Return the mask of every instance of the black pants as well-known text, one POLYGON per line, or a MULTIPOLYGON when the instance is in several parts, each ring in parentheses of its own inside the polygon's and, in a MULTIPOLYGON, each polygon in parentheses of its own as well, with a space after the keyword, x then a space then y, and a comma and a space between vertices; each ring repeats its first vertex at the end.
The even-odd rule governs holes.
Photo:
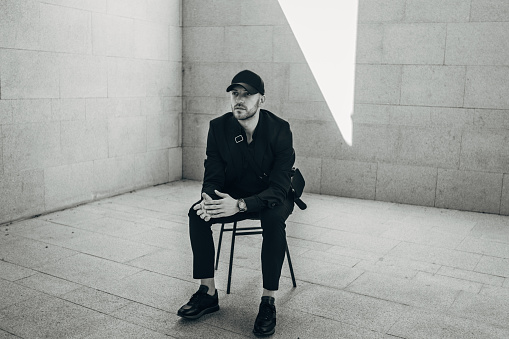
POLYGON ((278 290, 281 271, 285 255, 286 245, 286 220, 293 211, 294 204, 292 195, 290 194, 283 203, 271 209, 265 208, 259 212, 249 213, 250 212, 238 213, 229 217, 212 219, 207 222, 202 219, 197 215, 195 210, 191 207, 189 211, 189 226, 191 245, 193 253, 193 279, 202 279, 214 277, 214 267, 215 251, 211 227, 213 223, 228 223, 248 219, 260 219, 261 223, 263 240, 262 244, 261 255, 263 283, 263 288, 270 290, 278 290))

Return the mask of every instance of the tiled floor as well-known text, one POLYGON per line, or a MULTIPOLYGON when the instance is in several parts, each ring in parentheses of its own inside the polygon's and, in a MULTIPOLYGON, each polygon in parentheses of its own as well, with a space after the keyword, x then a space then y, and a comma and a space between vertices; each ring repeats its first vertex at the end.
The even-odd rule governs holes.
MULTIPOLYGON (((261 278, 259 256, 261 236, 238 237, 231 295, 225 295, 230 235, 225 238, 216 283, 220 291, 220 311, 195 321, 185 321, 176 316, 176 311, 199 286, 191 277, 191 254, 187 231, 187 209, 199 196, 200 184, 191 180, 145 189, 9 225, 2 225, 0 233, 0 338, 253 338, 251 332, 261 293, 261 278)), ((288 268, 285 263, 280 289, 277 293, 278 324, 274 338, 509 338, 509 217, 307 194, 304 198, 309 207, 306 211, 295 210, 287 225, 288 240, 298 284, 297 289, 292 287, 288 268)))

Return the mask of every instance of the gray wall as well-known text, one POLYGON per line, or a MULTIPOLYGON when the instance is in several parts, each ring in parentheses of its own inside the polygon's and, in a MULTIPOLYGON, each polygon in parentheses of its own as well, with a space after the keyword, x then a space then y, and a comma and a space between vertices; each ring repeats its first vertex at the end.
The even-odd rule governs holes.
POLYGON ((230 110, 225 88, 235 73, 246 67, 260 74, 266 82, 267 100, 266 108, 289 120, 294 133, 298 164, 306 175, 307 191, 341 196, 483 212, 509 214, 509 44, 509 2, 502 0, 359 0, 359 13, 353 146, 345 144, 284 16, 276 0, 242 1, 233 6, 228 0, 184 0, 183 5, 183 54, 184 66, 183 89, 184 112, 183 119, 183 177, 202 180, 208 120, 230 110))
POLYGON ((0 223, 54 210, 141 187, 180 179, 182 154, 180 125, 182 108, 181 43, 181 0, 89 0, 85 1, 57 0, 0 0, 0 223))

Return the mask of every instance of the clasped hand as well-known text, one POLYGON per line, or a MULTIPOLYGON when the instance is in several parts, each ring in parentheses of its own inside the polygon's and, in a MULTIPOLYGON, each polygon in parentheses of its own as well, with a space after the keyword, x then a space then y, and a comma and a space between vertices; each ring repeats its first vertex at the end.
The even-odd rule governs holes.
POLYGON ((206 193, 202 193, 202 201, 199 203, 193 206, 193 209, 197 211, 196 214, 206 221, 208 221, 212 218, 216 218, 227 217, 236 214, 239 210, 237 203, 237 200, 233 198, 229 195, 215 190, 215 194, 221 199, 214 200, 208 195, 206 193))

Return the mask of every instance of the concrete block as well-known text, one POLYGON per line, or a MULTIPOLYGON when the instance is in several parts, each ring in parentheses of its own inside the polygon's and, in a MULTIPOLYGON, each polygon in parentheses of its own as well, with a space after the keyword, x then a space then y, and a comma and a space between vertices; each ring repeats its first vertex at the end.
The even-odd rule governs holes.
POLYGON ((168 150, 169 170, 169 174, 168 181, 170 182, 182 179, 183 175, 183 156, 182 147, 177 147, 175 148, 171 148, 168 150))
POLYGON ((155 115, 147 116, 146 126, 147 124, 147 150, 153 150, 173 147, 177 147, 181 145, 181 132, 180 134, 181 116, 178 114, 168 114, 164 115, 155 115))
POLYGON ((435 195, 437 174, 437 169, 429 167, 406 166, 402 166, 380 163, 378 167, 376 182, 376 194, 375 199, 377 200, 424 206, 434 206, 435 195))
POLYGON ((463 128, 466 127, 471 127, 474 123, 474 110, 470 109, 455 108, 441 107, 431 107, 431 125, 440 125, 463 128))
POLYGON ((60 98, 69 98, 104 97, 108 97, 108 74, 107 61, 105 57, 89 56, 69 54, 61 57, 60 70, 60 98))
POLYGON ((358 20, 360 23, 369 22, 398 22, 403 20, 405 13, 405 0, 360 0, 358 9, 359 13, 358 16, 358 20))
POLYGON ((467 235, 461 243, 457 248, 458 250, 462 250, 466 252, 477 253, 493 257, 509 259, 509 247, 506 243, 485 239, 481 239, 467 235))
POLYGON ((40 38, 40 48, 45 51, 60 52, 82 54, 89 54, 92 48, 91 33, 91 12, 67 7, 58 6, 42 3, 40 5, 40 27, 41 31, 40 38))
POLYGON ((146 87, 148 77, 154 75, 154 72, 147 68, 147 63, 142 60, 137 60, 121 58, 108 58, 107 75, 107 84, 108 86, 107 91, 108 97, 141 97, 146 96, 147 90, 147 85, 146 87))
POLYGON ((455 66, 446 67, 446 66, 409 66, 403 66, 401 85, 401 104, 406 105, 438 106, 455 107, 462 107, 465 81, 465 67, 455 66))
POLYGON ((311 70, 308 64, 290 64, 289 85, 289 101, 324 101, 324 98, 311 70))
POLYGON ((51 99, 35 99, 25 100, 11 100, 12 109, 12 113, 13 123, 18 124, 37 122, 47 122, 52 121, 52 112, 51 99))
POLYGON ((188 63, 184 64, 183 89, 183 97, 194 96, 207 96, 223 98, 228 97, 225 91, 234 76, 243 69, 241 63, 188 63))
POLYGON ((178 97, 182 96, 182 64, 179 62, 173 62, 150 60, 140 65, 139 73, 136 74, 140 82, 139 91, 146 92, 146 96, 159 96, 178 97))
POLYGON ((471 271, 475 268, 481 257, 479 254, 468 253, 451 249, 441 248, 433 246, 404 242, 402 242, 393 248, 388 254, 390 256, 394 256, 419 261, 452 267, 471 271))
POLYGON ((476 126, 490 128, 502 128, 509 129, 509 110, 499 110, 479 109, 475 109, 473 113, 474 119, 474 125, 476 126))
POLYGON ((13 282, 17 280, 22 279, 35 274, 36 272, 30 269, 25 268, 21 266, 13 264, 4 261, 0 261, 0 268, 2 272, 2 276, 4 280, 10 281, 13 282))
POLYGON ((152 0, 147 2, 147 20, 149 21, 161 23, 174 26, 181 26, 181 11, 180 0, 152 0))
POLYGON ((501 207, 500 214, 505 215, 509 215, 509 174, 504 174, 503 177, 503 185, 502 192, 501 207))
POLYGON ((113 158, 94 160, 94 178, 93 191, 96 198, 114 195, 116 193, 125 192, 132 189, 135 185, 136 180, 135 177, 135 162, 134 155, 128 155, 126 156, 113 158))
POLYGON ((357 65, 356 69, 355 88, 355 103, 386 104, 400 104, 401 79, 402 67, 397 65, 357 65))
POLYGON ((184 40, 182 55, 186 62, 220 62, 224 60, 225 38, 225 27, 185 27, 183 30, 183 42, 184 40))
POLYGON ((99 12, 104 13, 107 9, 107 5, 105 1, 101 0, 44 0, 44 3, 52 4, 62 6, 91 11, 92 12, 99 12))
POLYGON ((206 158, 205 147, 183 147, 182 150, 183 154, 182 157, 183 161, 182 168, 182 179, 197 180, 202 181, 204 173, 204 161, 206 158))
POLYGON ((509 45, 500 42, 509 40, 509 22, 494 22, 492 23, 482 23, 448 24, 447 29, 447 47, 445 57, 445 64, 452 65, 491 65, 489 66, 502 65, 509 66, 509 61, 507 57, 509 50, 509 45))
POLYGON ((287 21, 285 16, 278 2, 273 0, 260 0, 256 2, 241 2, 241 21, 243 25, 258 25, 281 26, 287 25, 287 21))
POLYGON ((450 0, 446 1, 436 0, 413 0, 406 3, 405 14, 405 22, 438 22, 442 23, 465 22, 469 22, 470 12, 470 4, 468 1, 460 0, 450 0))
POLYGON ((383 44, 382 44, 384 32, 384 26, 381 24, 359 24, 357 27, 357 38, 356 61, 357 63, 376 64, 382 63, 383 49, 383 44))
POLYGON ((169 56, 169 32, 168 25, 160 23, 152 23, 144 21, 135 20, 134 25, 134 56, 137 58, 159 60, 168 60, 169 56))
POLYGON ((487 338, 506 338, 509 334, 509 330, 497 327, 484 322, 474 321, 471 319, 464 319, 460 313, 456 316, 434 311, 412 308, 400 318, 394 326, 387 332, 398 338, 412 337, 413 338, 466 338, 470 339, 487 338))
POLYGON ((506 328, 506 320, 509 315, 509 303, 507 299, 493 296, 487 296, 464 292, 460 293, 449 311, 450 312, 459 316, 464 317, 485 323, 498 325, 506 328))
MULTIPOLYGON (((223 98, 210 97, 196 96, 187 96, 183 98, 184 103, 184 113, 187 114, 199 113, 204 114, 208 114, 212 116, 216 116, 221 112, 226 112, 224 109, 218 110, 219 106, 218 101, 223 101, 223 98)), ((224 96, 226 102, 225 106, 231 111, 230 101, 229 97, 224 96)))
POLYGON ((198 147, 206 147, 209 128, 209 123, 211 119, 211 115, 199 114, 184 114, 183 117, 182 142, 183 146, 198 147))
POLYGON ((446 24, 435 24, 419 23, 417 24, 389 24, 384 26, 383 35, 383 63, 392 64, 424 64, 428 65, 435 64, 443 64, 446 40, 446 24))
POLYGON ((346 147, 338 128, 334 123, 328 121, 290 120, 290 124, 293 135, 293 143, 296 153, 301 156, 310 157, 331 157, 341 153, 346 147))
POLYGON ((501 173, 505 173, 509 172, 509 151, 507 147, 509 140, 509 130, 503 129, 494 129, 490 130, 467 130, 463 132, 461 144, 461 149, 460 170, 483 171, 501 173))
POLYGON ((144 98, 99 98, 97 99, 86 99, 86 117, 88 121, 101 120, 106 120, 109 118, 130 117, 141 116, 141 101, 144 98))
POLYGON ((0 100, 0 125, 5 124, 11 124, 13 121, 13 112, 14 108, 13 106, 14 100, 0 100))
POLYGON ((65 163, 70 164, 99 159, 108 158, 108 122, 103 120, 85 121, 65 121, 61 122, 61 136, 62 152, 65 163))
POLYGON ((462 130, 436 126, 424 127, 416 127, 406 126, 400 128, 397 148, 395 151, 396 162, 400 164, 446 168, 456 169, 459 165, 460 155, 461 131, 462 130))
POLYGON ((431 308, 435 310, 441 310, 445 311, 453 302, 458 292, 441 286, 422 283, 416 281, 400 278, 396 278, 370 273, 366 273, 350 285, 347 290, 357 293, 416 307, 431 308))
POLYGON ((509 278, 509 259, 505 258, 499 258, 487 256, 483 256, 480 260, 478 265, 476 267, 474 271, 501 277, 509 278))
POLYGON ((93 191, 93 161, 85 162, 55 167, 49 167, 44 170, 44 179, 45 205, 47 210, 55 210, 63 207, 67 207, 94 199, 93 191))
POLYGON ((271 42, 273 39, 273 26, 227 26, 225 30, 225 47, 223 53, 223 57, 225 61, 234 62, 272 62, 273 58, 273 46, 271 42), (256 49, 252 47, 256 45, 256 49))
POLYGON ((39 50, 40 33, 39 1, 31 0, 27 1, 5 0, 0 3, 0 30, 2 33, 0 36, 0 47, 9 48, 24 49, 39 50))
POLYGON ((135 154, 135 187, 145 187, 168 182, 169 167, 169 153, 165 150, 157 150, 144 153, 135 154))
POLYGON ((382 125, 356 124, 354 128, 352 147, 346 147, 340 151, 339 156, 348 159, 356 161, 375 162, 379 161, 384 162, 393 162, 397 153, 398 148, 398 127, 390 125, 382 125))
POLYGON ((392 112, 395 108, 400 106, 383 105, 361 104, 356 104, 354 107, 354 112, 352 118, 354 124, 389 124, 392 112))
POLYGON ((509 67, 499 66, 468 66, 466 74, 466 83, 464 105, 466 107, 504 109, 509 109, 509 98, 506 94, 509 90, 509 67))
POLYGON ((113 15, 131 18, 143 19, 147 19, 147 10, 148 6, 147 1, 131 0, 109 0, 107 3, 107 13, 113 15))
POLYGON ((376 177, 377 167, 377 163, 369 163, 329 159, 322 159, 322 170, 321 193, 346 197, 375 200, 375 195, 376 177))
POLYGON ((436 274, 441 275, 469 281, 471 281, 493 286, 502 286, 504 279, 503 277, 495 276, 476 272, 453 268, 445 266, 442 266, 436 274))
POLYGON ((320 189, 322 165, 322 158, 299 156, 297 153, 296 158, 295 167, 299 168, 306 182, 305 188, 305 192, 312 193, 320 193, 320 189))
POLYGON ((500 209, 501 199, 500 193, 502 188, 502 174, 467 171, 449 170, 438 169, 438 175, 435 207, 491 213, 499 213, 500 209))
POLYGON ((46 122, 44 123, 39 123, 7 125, 2 126, 3 148, 4 172, 9 173, 32 169, 37 169, 55 166, 62 164, 62 151, 60 139, 60 122, 51 123, 46 122))
POLYGON ((484 21, 489 22, 508 21, 509 13, 509 4, 504 0, 472 0, 471 7, 471 12, 470 16, 472 21, 484 21))
POLYGON ((133 19, 98 13, 92 13, 92 36, 93 54, 96 55, 107 56, 130 57, 134 57, 134 30, 134 21, 133 19))
POLYGON ((177 109, 177 107, 173 107, 175 103, 172 98, 166 97, 146 97, 139 99, 141 109, 140 114, 149 116, 150 115, 161 115, 173 113, 178 113, 182 111, 177 109))
POLYGON ((14 173, 6 173, 0 174, 0 223, 6 222, 24 217, 27 217, 42 213, 45 209, 44 200, 44 174, 42 170, 32 170, 28 171, 18 171, 14 173))
POLYGON ((114 157, 131 154, 146 152, 147 148, 147 121, 146 117, 125 117, 123 118, 110 118, 108 121, 108 151, 109 157, 114 157))
POLYGON ((51 114, 52 120, 63 121, 86 120, 86 101, 83 99, 51 99, 51 114))
POLYGON ((212 26, 229 26, 242 24, 242 6, 231 6, 231 2, 227 0, 211 0, 204 2, 201 0, 187 0, 182 2, 182 22, 184 27, 193 26, 203 26, 207 27, 212 26))
POLYGON ((313 101, 291 102, 283 102, 283 103, 280 111, 271 111, 279 116, 285 119, 313 120, 326 121, 332 124, 335 123, 331 112, 326 102, 324 101, 313 101))
POLYGON ((57 54, 44 52, 8 49, 2 49, 0 52, 0 65, 2 65, 0 84, 2 91, 2 99, 41 98, 57 98, 60 96, 59 89, 59 57, 57 54))
POLYGON ((430 125, 431 121, 431 107, 411 106, 387 106, 391 108, 389 114, 390 124, 404 126, 426 126, 430 125))
POLYGON ((306 63, 304 55, 290 27, 288 26, 273 26, 273 62, 306 63))
POLYGON ((182 27, 169 26, 169 61, 182 62, 183 46, 183 31, 182 27))

